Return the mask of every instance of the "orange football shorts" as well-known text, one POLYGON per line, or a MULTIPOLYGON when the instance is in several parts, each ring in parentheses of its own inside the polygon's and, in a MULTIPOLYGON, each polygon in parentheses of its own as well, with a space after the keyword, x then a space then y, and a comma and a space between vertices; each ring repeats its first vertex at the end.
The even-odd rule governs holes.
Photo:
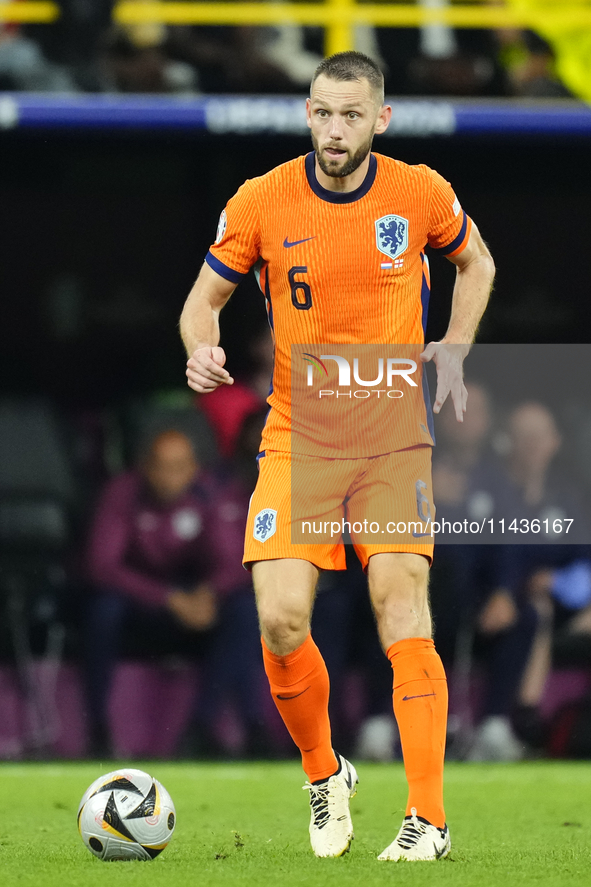
POLYGON ((259 459, 259 478, 250 503, 245 536, 244 564, 249 568, 255 561, 290 558, 307 560, 321 569, 346 569, 344 542, 351 541, 365 570, 371 555, 384 552, 405 552, 422 554, 432 561, 434 539, 431 528, 435 515, 432 495, 431 462, 432 446, 419 445, 406 449, 370 458, 332 459, 280 451, 266 451, 259 459))

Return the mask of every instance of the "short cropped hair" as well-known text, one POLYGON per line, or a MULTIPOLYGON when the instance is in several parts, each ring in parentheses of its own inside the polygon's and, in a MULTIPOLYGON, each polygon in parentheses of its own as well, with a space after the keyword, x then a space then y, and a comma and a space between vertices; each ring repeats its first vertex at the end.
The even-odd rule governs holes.
POLYGON ((323 60, 318 66, 312 79, 311 86, 321 74, 331 79, 339 81, 359 81, 365 78, 369 83, 371 88, 375 92, 380 104, 384 102, 384 77, 379 67, 371 58, 357 51, 345 51, 333 55, 323 60))

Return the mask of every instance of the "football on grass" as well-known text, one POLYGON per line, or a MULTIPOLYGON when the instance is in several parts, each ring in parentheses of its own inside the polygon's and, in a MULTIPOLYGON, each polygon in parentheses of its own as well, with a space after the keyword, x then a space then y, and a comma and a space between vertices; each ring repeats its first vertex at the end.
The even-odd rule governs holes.
POLYGON ((104 861, 125 860, 151 860, 160 854, 170 841, 176 822, 176 813, 172 799, 160 782, 141 770, 126 769, 111 772, 95 780, 82 797, 78 812, 78 827, 85 845, 95 856, 104 861))

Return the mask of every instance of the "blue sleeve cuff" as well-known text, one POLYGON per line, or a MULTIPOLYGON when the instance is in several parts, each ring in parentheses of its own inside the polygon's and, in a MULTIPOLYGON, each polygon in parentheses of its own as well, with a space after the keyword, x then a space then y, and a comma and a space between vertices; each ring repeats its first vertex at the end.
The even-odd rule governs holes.
POLYGON ((205 258, 206 263, 217 273, 225 279, 229 281, 237 284, 244 278, 245 274, 237 271, 229 267, 222 262, 209 251, 208 252, 205 258))
POLYGON ((443 247, 436 248, 437 252, 445 256, 453 252, 461 246, 466 236, 466 232, 468 223, 468 217, 464 210, 462 210, 463 216, 463 220, 460 232, 451 243, 443 247))

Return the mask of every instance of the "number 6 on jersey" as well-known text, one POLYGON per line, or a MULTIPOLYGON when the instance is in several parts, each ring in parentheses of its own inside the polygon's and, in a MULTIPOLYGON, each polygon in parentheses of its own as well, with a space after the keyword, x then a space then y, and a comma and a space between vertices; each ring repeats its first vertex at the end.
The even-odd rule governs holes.
POLYGON ((307 273, 307 266, 294 266, 289 269, 288 275, 291 291, 291 299, 293 304, 297 309, 304 310, 309 310, 312 306, 312 297, 310 285, 305 281, 295 279, 296 274, 303 274, 307 273), (303 302, 298 296, 298 290, 303 294, 303 302))

